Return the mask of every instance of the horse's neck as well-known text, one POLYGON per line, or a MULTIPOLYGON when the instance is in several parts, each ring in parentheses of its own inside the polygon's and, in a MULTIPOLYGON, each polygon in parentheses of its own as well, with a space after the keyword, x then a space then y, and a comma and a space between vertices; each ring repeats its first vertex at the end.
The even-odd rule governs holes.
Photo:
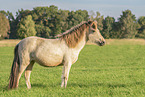
MULTIPOLYGON (((85 33, 83 37, 81 40, 80 42, 79 40, 79 42, 75 48, 76 50, 81 51, 81 48, 82 50, 86 43, 86 35, 85 33)), ((84 32, 86 33, 86 31, 84 32)))

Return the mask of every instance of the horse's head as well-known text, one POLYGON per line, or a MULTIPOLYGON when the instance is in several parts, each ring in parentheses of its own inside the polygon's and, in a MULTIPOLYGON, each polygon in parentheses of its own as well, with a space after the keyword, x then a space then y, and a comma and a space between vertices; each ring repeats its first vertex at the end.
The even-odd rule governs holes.
POLYGON ((89 40, 94 43, 100 45, 98 46, 103 46, 105 44, 105 40, 101 34, 97 27, 97 21, 90 21, 89 25, 90 23, 88 35, 88 40, 89 40))

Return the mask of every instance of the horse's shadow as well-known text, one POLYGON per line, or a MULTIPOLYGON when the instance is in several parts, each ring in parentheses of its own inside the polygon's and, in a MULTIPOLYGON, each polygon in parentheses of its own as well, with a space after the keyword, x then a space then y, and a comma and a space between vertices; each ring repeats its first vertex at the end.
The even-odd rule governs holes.
POLYGON ((35 84, 31 84, 32 89, 34 87, 39 87, 46 88, 47 86, 43 84, 39 84, 33 83, 35 84))
POLYGON ((38 83, 34 83, 30 85, 32 86, 30 87, 35 88, 49 88, 47 87, 52 88, 58 88, 60 85, 60 83, 55 83, 45 84, 41 83, 37 84, 38 83))

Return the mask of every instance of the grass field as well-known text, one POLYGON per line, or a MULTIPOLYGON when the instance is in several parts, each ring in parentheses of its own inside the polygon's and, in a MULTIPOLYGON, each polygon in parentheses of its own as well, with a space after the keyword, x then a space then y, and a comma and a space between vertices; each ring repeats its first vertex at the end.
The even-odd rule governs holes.
POLYGON ((13 51, 15 42, 10 41, 13 43, 6 42, 7 44, 0 42, 0 93, 0 97, 19 97, 17 96, 24 97, 24 96, 31 97, 41 96, 52 97, 79 97, 96 97, 94 96, 103 97, 107 97, 111 96, 116 97, 141 97, 145 96, 145 40, 107 40, 107 45, 101 47, 94 45, 86 45, 84 49, 81 52, 78 61, 74 64, 72 66, 70 73, 68 84, 66 89, 60 87, 61 79, 62 67, 58 67, 50 68, 42 67, 36 63, 31 74, 31 79, 32 89, 28 90, 25 83, 24 73, 20 79, 19 88, 16 90, 8 91, 6 87, 8 82, 11 66, 13 59, 13 51))

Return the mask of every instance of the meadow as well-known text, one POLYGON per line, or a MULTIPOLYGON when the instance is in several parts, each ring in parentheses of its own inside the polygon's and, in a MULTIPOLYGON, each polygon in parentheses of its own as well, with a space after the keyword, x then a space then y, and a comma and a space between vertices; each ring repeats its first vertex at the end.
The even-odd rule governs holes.
POLYGON ((8 85, 10 72, 11 67, 13 59, 13 53, 14 45, 20 40, 14 41, 0 41, 0 97, 26 97, 24 96, 31 97, 41 96, 52 97, 107 97, 126 97, 124 96, 131 97, 141 97, 145 96, 145 40, 137 39, 129 40, 107 40, 107 45, 101 47, 94 45, 87 44, 81 52, 78 61, 72 65, 70 72, 67 88, 60 88, 61 81, 62 67, 43 67, 35 63, 34 67, 31 74, 31 83, 32 87, 29 91, 26 86, 25 82, 24 73, 20 79, 19 88, 17 89, 8 91, 6 86, 8 85))

